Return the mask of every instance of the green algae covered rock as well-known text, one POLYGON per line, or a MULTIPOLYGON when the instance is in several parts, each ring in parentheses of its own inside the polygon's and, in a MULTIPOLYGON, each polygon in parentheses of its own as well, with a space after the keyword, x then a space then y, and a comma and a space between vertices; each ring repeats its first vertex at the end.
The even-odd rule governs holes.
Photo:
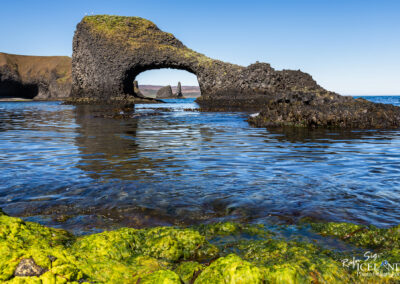
POLYGON ((180 284, 181 282, 180 278, 175 272, 168 270, 159 270, 155 272, 148 275, 143 278, 141 278, 140 283, 145 284, 180 284))
POLYGON ((192 259, 205 256, 209 257, 213 257, 219 252, 217 248, 209 244, 199 232, 191 229, 179 229, 171 227, 157 227, 144 230, 138 230, 130 228, 124 228, 114 231, 87 236, 80 239, 72 246, 72 251, 76 254, 84 255, 87 258, 104 258, 118 260, 122 260, 130 257, 133 255, 145 255, 174 262, 183 259, 192 259))
POLYGON ((195 281, 195 284, 214 283, 248 283, 250 284, 263 283, 263 277, 260 269, 248 262, 243 260, 238 256, 234 254, 227 255, 229 256, 219 258, 203 271, 195 281))
POLYGON ((323 283, 348 283, 352 278, 342 266, 340 262, 333 259, 330 255, 330 251, 324 251, 312 244, 307 243, 289 242, 280 240, 268 239, 270 240, 250 241, 242 242, 238 247, 242 254, 243 258, 261 267, 265 280, 269 283, 309 283, 315 281, 323 283))
POLYGON ((324 236, 333 236, 341 239, 345 241, 356 245, 357 246, 371 249, 390 250, 400 248, 400 225, 386 229, 380 229, 373 226, 365 226, 348 223, 338 223, 331 222, 327 223, 310 223, 312 229, 324 236))
POLYGON ((182 262, 175 270, 176 273, 180 276, 182 281, 186 284, 191 283, 192 279, 194 279, 198 273, 202 271, 204 269, 204 265, 200 264, 197 262, 191 261, 187 261, 189 262, 182 262))
POLYGON ((262 225, 250 225, 242 224, 231 222, 219 222, 214 224, 200 225, 195 227, 202 235, 206 236, 207 239, 211 239, 220 236, 224 236, 241 234, 245 234, 255 236, 263 237, 267 238, 273 236, 273 233, 269 231, 262 225))
POLYGON ((398 237, 399 232, 398 227, 383 229, 341 223, 311 224, 311 228, 325 235, 335 236, 366 248, 377 248, 380 256, 368 261, 380 273, 366 278, 358 273, 365 271, 365 267, 355 269, 345 265, 343 258, 351 259, 352 255, 340 255, 310 243, 290 241, 278 238, 262 226, 237 224, 231 222, 197 226, 188 228, 168 227, 158 227, 146 229, 123 228, 77 238, 64 230, 49 228, 36 223, 28 222, 0 213, 0 283, 203 283, 399 283, 400 277, 386 272, 399 260, 400 252, 398 237))
MULTIPOLYGON (((10 279, 13 275, 16 268, 22 259, 33 259, 36 264, 46 270, 52 269, 52 258, 66 259, 67 255, 65 251, 66 247, 73 242, 75 237, 63 230, 48 228, 32 222, 25 222, 18 218, 10 217, 1 214, 0 219, 0 281, 4 281, 10 279)), ((69 275, 74 274, 79 278, 82 276, 78 273, 69 273, 69 275)))
POLYGON ((127 228, 77 238, 63 230, 48 228, 36 223, 26 222, 18 218, 10 217, 3 214, 0 217, 0 281, 9 281, 13 283, 73 283, 74 281, 104 283, 136 283, 139 279, 145 283, 180 283, 180 277, 171 270, 174 262, 190 259, 210 259, 217 256, 218 249, 206 241, 204 237, 197 230, 168 227, 161 227, 142 230, 127 228), (20 262, 27 259, 31 259, 33 264, 40 268, 41 274, 15 277, 15 271, 20 262), (156 274, 157 271, 165 271, 156 274))

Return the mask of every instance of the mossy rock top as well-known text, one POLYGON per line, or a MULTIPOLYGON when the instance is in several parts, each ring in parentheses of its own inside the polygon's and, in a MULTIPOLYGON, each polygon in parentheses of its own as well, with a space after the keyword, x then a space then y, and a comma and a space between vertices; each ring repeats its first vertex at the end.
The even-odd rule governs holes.
POLYGON ((155 44, 164 44, 179 47, 183 47, 183 44, 170 33, 162 32, 152 21, 138 17, 113 16, 105 15, 97 15, 95 16, 87 16, 83 18, 82 22, 87 24, 95 31, 113 39, 118 39, 123 40, 133 46, 135 46, 146 43, 155 44))

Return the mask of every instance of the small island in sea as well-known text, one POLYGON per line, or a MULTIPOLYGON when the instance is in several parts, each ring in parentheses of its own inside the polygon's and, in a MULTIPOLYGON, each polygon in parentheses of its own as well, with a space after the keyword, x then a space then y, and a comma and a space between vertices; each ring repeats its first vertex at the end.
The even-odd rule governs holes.
POLYGON ((398 283, 400 279, 400 231, 397 206, 399 199, 400 96, 353 97, 339 95, 320 86, 310 74, 297 70, 277 70, 268 63, 255 62, 247 67, 210 58, 187 47, 171 33, 162 30, 150 20, 137 16, 88 15, 78 23, 72 41, 72 56, 34 56, 0 53, 0 182, 0 281, 4 283, 348 283, 398 283), (163 68, 181 69, 195 75, 199 86, 185 85, 178 81, 168 84, 142 84, 138 78, 143 72, 163 68))

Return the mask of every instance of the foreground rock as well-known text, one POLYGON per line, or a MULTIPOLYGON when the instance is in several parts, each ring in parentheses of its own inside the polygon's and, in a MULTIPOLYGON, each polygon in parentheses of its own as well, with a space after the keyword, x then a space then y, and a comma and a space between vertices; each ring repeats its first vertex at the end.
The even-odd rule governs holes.
POLYGON ((28 99, 45 100, 63 99, 70 95, 71 87, 71 58, 64 56, 28 56, 0 53, 0 98, 15 97, 28 99))
POLYGON ((164 87, 163 87, 158 90, 156 96, 156 98, 161 99, 165 99, 172 98, 174 97, 171 86, 169 85, 164 87))
MULTIPOLYGON (((281 239, 260 225, 244 225, 232 223, 219 223, 188 228, 168 227, 158 227, 146 229, 121 228, 117 230, 79 237, 74 236, 63 230, 50 228, 1 214, 0 219, 0 280, 4 283, 191 283, 199 284, 204 283, 398 283, 400 278, 398 273, 390 273, 390 266, 381 266, 381 257, 368 261, 364 260, 364 271, 368 265, 376 266, 381 275, 372 275, 367 278, 358 274, 357 268, 343 264, 343 259, 353 259, 351 255, 335 252, 308 242, 289 241, 281 239)), ((364 249, 380 255, 391 266, 400 255, 398 240, 400 236, 399 228, 383 229, 340 223, 312 223, 303 227, 316 233, 338 238, 337 242, 348 242, 358 246, 357 253, 364 249)))

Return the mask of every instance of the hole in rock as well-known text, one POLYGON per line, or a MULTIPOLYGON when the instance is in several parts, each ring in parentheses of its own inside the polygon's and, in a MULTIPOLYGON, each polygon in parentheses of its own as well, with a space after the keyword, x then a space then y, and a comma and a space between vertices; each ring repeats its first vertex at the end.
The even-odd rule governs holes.
POLYGON ((142 72, 134 79, 133 86, 137 82, 140 93, 146 97, 163 99, 172 98, 196 98, 201 95, 198 81, 196 75, 187 71, 175 69, 164 68, 162 69, 155 69, 142 72), (179 82, 181 86, 181 92, 179 92, 179 82))

